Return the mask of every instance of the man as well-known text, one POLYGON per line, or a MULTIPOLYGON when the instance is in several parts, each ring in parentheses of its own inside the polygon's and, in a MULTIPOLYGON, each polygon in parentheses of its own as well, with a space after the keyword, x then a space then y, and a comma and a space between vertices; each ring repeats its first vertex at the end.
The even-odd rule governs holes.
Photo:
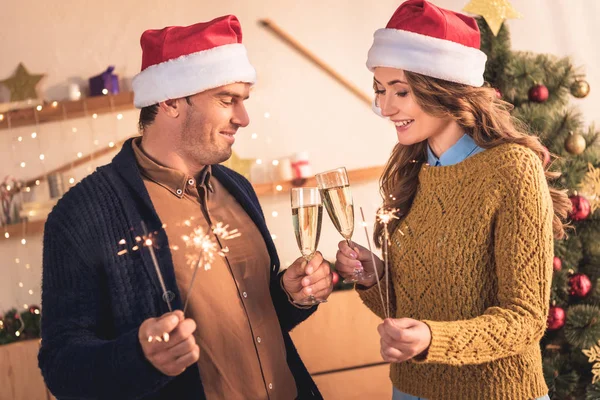
POLYGON ((47 220, 44 239, 42 345, 38 360, 48 387, 59 398, 132 399, 309 399, 322 397, 296 352, 288 332, 315 311, 316 307, 297 307, 292 303, 311 294, 325 299, 332 291, 332 280, 328 266, 319 253, 306 266, 300 258, 284 272, 279 272, 280 263, 256 196, 249 182, 235 172, 217 164, 229 159, 238 128, 248 126, 249 119, 243 104, 256 77, 241 43, 241 27, 235 16, 225 16, 206 23, 146 31, 142 36, 142 72, 133 79, 135 106, 142 109, 139 117, 142 137, 127 141, 111 163, 100 168, 64 195, 47 220), (218 225, 239 230, 240 236, 226 240, 226 235, 211 233, 218 225), (193 235, 214 247, 204 251, 195 250, 193 235))

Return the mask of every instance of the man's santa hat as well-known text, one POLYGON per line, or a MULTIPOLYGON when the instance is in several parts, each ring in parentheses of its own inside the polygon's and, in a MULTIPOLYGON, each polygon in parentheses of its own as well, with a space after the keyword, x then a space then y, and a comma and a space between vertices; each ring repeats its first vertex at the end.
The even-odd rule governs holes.
POLYGON ((133 78, 134 104, 138 109, 167 100, 188 96, 221 86, 237 82, 256 83, 256 71, 249 62, 246 49, 242 42, 241 25, 235 16, 227 15, 208 22, 198 23, 187 27, 173 26, 158 30, 148 30, 143 33, 140 41, 143 53, 141 72, 133 78))
POLYGON ((440 79, 472 86, 482 86, 484 82, 483 75, 487 57, 480 49, 480 32, 476 21, 471 17, 440 8, 424 0, 408 0, 401 4, 392 16, 385 29, 375 31, 373 44, 368 53, 367 67, 372 71, 377 67, 389 67, 401 69, 440 79))

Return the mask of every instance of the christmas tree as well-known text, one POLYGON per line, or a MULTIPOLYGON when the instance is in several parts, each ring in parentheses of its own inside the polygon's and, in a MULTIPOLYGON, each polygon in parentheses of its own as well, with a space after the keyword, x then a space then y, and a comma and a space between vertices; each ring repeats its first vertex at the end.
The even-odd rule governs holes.
POLYGON ((544 163, 549 170, 561 173, 551 185, 567 190, 574 208, 568 217, 572 228, 568 230, 568 238, 555 241, 554 271, 547 330, 541 343, 543 353, 544 373, 552 399, 600 399, 600 213, 594 212, 600 204, 600 161, 600 148, 595 144, 600 133, 593 126, 584 130, 581 114, 569 104, 572 97, 583 98, 589 93, 590 86, 568 58, 560 58, 552 55, 512 51, 508 29, 505 24, 495 36, 485 21, 479 18, 482 50, 488 55, 485 76, 485 81, 497 90, 497 96, 515 106, 511 114, 525 124, 532 134, 538 135, 548 150, 544 163))

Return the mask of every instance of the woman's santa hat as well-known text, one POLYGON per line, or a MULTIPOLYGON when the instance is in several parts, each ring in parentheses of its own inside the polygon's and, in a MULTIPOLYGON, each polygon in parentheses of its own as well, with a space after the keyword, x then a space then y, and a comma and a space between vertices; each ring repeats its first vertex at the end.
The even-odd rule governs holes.
POLYGON ((143 53, 141 72, 133 78, 134 104, 138 109, 167 100, 188 96, 231 83, 242 82, 254 84, 256 80, 256 71, 249 62, 246 49, 242 42, 241 25, 235 16, 227 15, 208 22, 198 23, 187 27, 173 26, 158 30, 148 30, 143 33, 140 41, 143 53))
POLYGON ((480 31, 474 18, 440 8, 424 0, 408 0, 401 4, 392 16, 385 29, 375 31, 373 44, 368 53, 367 66, 371 72, 377 67, 389 67, 401 69, 440 79, 472 86, 482 86, 484 82, 483 75, 487 57, 480 49, 480 31))

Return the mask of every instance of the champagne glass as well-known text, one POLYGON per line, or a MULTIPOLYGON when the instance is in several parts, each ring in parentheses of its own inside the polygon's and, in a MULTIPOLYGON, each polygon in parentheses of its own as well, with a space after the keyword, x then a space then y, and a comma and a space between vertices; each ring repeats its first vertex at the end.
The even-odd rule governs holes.
MULTIPOLYGON (((302 188, 291 188, 291 202, 293 225, 297 243, 303 258, 304 258, 304 268, 314 255, 316 251, 320 237, 322 218, 322 203, 319 190, 315 187, 306 187, 302 188)), ((303 305, 313 305, 326 301, 317 298, 313 295, 309 295, 308 297, 294 302, 303 305)))
MULTIPOLYGON (((335 227, 347 242, 352 249, 352 243, 351 239, 354 228, 354 211, 352 195, 350 190, 349 181, 346 169, 343 167, 320 173, 315 176, 326 209, 335 227)), ((375 274, 366 272, 356 267, 352 276, 343 280, 344 283, 352 283, 371 278, 375 274)))

